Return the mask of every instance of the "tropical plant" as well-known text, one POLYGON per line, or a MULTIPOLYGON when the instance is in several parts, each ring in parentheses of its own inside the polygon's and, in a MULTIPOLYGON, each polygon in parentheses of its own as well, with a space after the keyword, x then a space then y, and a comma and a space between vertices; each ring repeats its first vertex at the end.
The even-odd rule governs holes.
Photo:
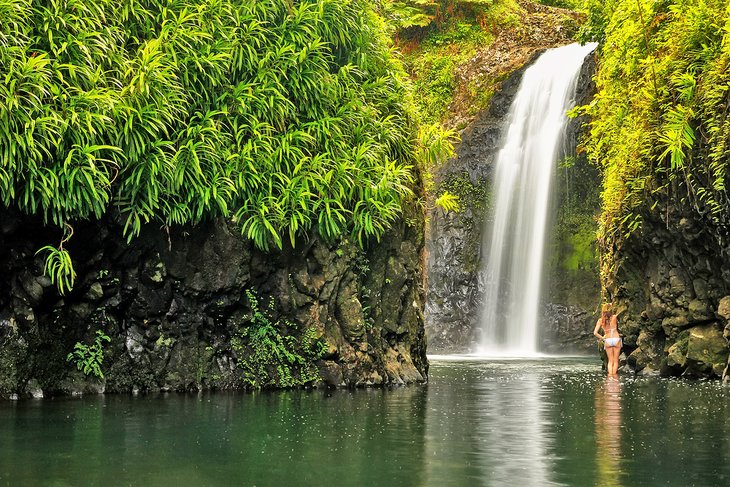
MULTIPOLYGON (((294 245, 299 237, 312 231, 329 240, 348 234, 360 242, 379 237, 400 214, 402 201, 410 195, 417 149, 416 122, 404 75, 389 50, 383 22, 366 0, 249 1, 245 0, 0 0, 0 198, 5 206, 40 215, 60 228, 82 219, 99 218, 114 208, 127 239, 136 237, 144 224, 154 221, 166 225, 193 223, 214 216, 234 216, 243 233, 262 249, 294 245)), ((48 248, 47 266, 62 290, 67 290, 74 280, 64 276, 68 255, 60 246, 55 253, 48 248)))
POLYGON ((387 0, 384 4, 384 9, 389 22, 397 29, 402 30, 412 28, 440 27, 449 21, 462 18, 483 19, 489 16, 489 11, 494 10, 495 4, 499 4, 501 0, 387 0))
POLYGON ((87 376, 92 375, 103 380, 104 376, 102 369, 104 357, 103 342, 109 342, 112 340, 102 331, 98 329, 95 333, 94 343, 90 345, 79 342, 75 343, 74 351, 67 355, 67 361, 75 363, 78 370, 82 371, 87 376))
POLYGON ((459 201, 459 197, 451 193, 446 190, 445 189, 435 201, 434 203, 436 206, 441 208, 445 211, 451 211, 458 212, 460 209, 459 201))
POLYGON ((53 246, 45 246, 38 250, 35 255, 46 253, 44 269, 44 274, 48 276, 57 287, 61 295, 72 289, 76 275, 70 255, 63 247, 64 243, 68 241, 73 234, 73 229, 68 223, 65 227, 66 231, 62 240, 57 248, 53 246))
POLYGON ((257 294, 252 290, 247 290, 246 294, 251 310, 251 319, 239 328, 231 340, 231 348, 236 354, 236 365, 241 372, 244 383, 253 388, 272 387, 290 387, 309 384, 320 378, 315 362, 323 356, 326 351, 326 344, 319 336, 315 328, 308 328, 300 333, 296 324, 283 320, 274 320, 273 316, 275 312, 273 298, 269 299, 266 309, 261 309, 257 294))

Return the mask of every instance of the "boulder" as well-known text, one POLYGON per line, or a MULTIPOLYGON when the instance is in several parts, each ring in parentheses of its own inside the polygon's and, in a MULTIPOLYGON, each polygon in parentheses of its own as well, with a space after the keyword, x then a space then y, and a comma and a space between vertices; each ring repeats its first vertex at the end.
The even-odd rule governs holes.
POLYGON ((683 314, 678 316, 673 316, 662 319, 661 325, 665 335, 670 336, 676 335, 678 331, 687 328, 690 324, 688 317, 683 314))
POLYGON ((670 346, 667 352, 667 365, 670 367, 678 367, 682 369, 684 368, 686 363, 689 339, 689 332, 685 332, 680 340, 679 340, 670 346))
POLYGON ((714 324, 708 324, 694 327, 689 329, 689 333, 686 358, 688 367, 699 373, 712 373, 720 378, 728 362, 728 358, 730 354, 728 350, 728 342, 723 336, 722 331, 714 324))
POLYGON ((717 311, 717 315, 725 320, 730 321, 730 296, 725 296, 720 300, 717 311))
POLYGON ((37 279, 28 272, 24 272, 20 278, 20 285, 27 295, 29 302, 34 305, 38 304, 42 299, 44 291, 44 287, 39 283, 37 279))
POLYGON ((103 297, 104 293, 102 286, 99 282, 95 282, 91 284, 88 290, 84 295, 84 298, 90 301, 97 301, 103 297))
POLYGON ((689 302, 688 310, 692 321, 704 321, 713 319, 714 315, 712 309, 710 305, 707 301, 703 301, 698 299, 694 299, 689 302))

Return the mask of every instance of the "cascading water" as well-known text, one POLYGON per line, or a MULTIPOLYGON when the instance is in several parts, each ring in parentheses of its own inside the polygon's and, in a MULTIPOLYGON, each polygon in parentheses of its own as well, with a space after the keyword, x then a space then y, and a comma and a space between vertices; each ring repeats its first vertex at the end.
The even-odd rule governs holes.
POLYGON ((493 223, 483 244, 487 257, 483 273, 485 292, 481 321, 481 335, 478 353, 486 355, 529 356, 537 354, 538 310, 542 277, 543 259, 551 186, 558 151, 562 144, 567 120, 566 111, 572 106, 577 79, 585 57, 595 49, 595 44, 570 45, 546 51, 525 72, 508 116, 508 130, 497 159, 494 182, 495 193, 493 223))

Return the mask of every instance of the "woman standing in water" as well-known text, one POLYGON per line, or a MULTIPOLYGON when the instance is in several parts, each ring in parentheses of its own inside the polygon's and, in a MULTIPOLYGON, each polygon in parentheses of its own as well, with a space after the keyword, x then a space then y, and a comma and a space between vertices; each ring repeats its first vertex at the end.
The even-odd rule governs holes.
POLYGON ((609 376, 616 376, 619 362, 619 357, 622 345, 622 340, 619 334, 617 326, 617 316, 611 313, 611 307, 609 303, 602 306, 602 313, 601 317, 597 322, 593 334, 604 342, 604 348, 608 357, 608 362, 607 371, 609 376), (603 336, 598 333, 599 329, 603 329, 603 336))

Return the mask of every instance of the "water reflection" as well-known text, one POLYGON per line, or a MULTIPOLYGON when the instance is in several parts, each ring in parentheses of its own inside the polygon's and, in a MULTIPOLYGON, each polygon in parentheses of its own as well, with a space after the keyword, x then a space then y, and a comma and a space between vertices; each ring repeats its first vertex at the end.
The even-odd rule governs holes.
POLYGON ((512 485, 519 479, 520 485, 551 486, 550 474, 551 470, 546 454, 550 446, 550 437, 545 433, 546 425, 543 408, 545 403, 537 376, 529 376, 522 379, 516 388, 514 384, 506 383, 500 384, 496 387, 483 387, 485 402, 480 414, 475 418, 476 429, 484 439, 479 450, 487 461, 483 464, 482 473, 483 485, 512 485))
POLYGON ((542 372, 524 366, 524 362, 502 363, 483 363, 461 364, 461 375, 452 375, 446 391, 441 383, 430 386, 426 420, 427 436, 426 449, 428 461, 426 472, 426 486, 472 485, 497 486, 521 485, 540 486, 559 485, 553 478, 555 466, 553 425, 546 411, 552 407, 548 390, 543 384, 542 372))
POLYGON ((330 391, 287 391, 276 393, 237 394, 173 394, 150 396, 103 396, 0 404, 0 486, 73 485, 216 486, 221 485, 296 486, 320 486, 328 480, 340 486, 380 485, 420 486, 423 458, 425 387, 411 387, 396 390, 330 391))
POLYGON ((608 377, 602 382, 597 383, 595 394, 595 419, 597 486, 621 486, 620 476, 622 471, 621 464, 622 459, 621 442, 622 418, 621 391, 621 383, 617 378, 608 377))

